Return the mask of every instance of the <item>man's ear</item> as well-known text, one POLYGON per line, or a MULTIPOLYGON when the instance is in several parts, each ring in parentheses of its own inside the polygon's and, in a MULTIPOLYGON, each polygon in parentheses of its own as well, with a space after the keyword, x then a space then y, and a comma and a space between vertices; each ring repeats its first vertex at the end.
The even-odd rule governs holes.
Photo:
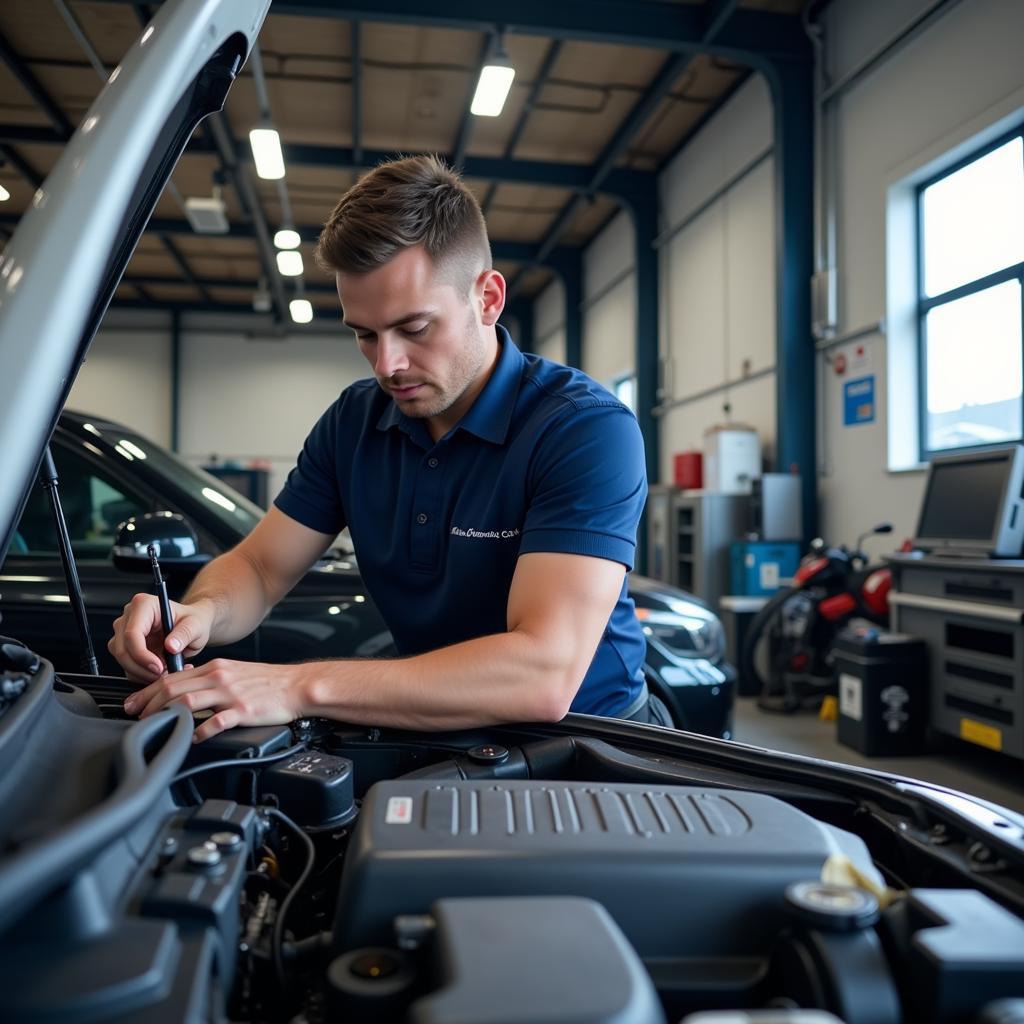
POLYGON ((498 321, 504 308, 506 295, 506 283, 502 274, 494 269, 489 269, 481 272, 477 279, 475 290, 475 294, 478 299, 482 325, 489 327, 494 326, 498 321))

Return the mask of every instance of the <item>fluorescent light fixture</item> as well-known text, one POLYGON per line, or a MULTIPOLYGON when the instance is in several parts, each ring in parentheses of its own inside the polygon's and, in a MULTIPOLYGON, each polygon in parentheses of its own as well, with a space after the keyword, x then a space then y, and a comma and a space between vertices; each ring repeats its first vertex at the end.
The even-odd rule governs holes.
POLYGON ((284 250, 297 249, 302 239, 296 230, 288 228, 282 228, 275 233, 274 238, 274 244, 277 249, 284 250))
POLYGON ((480 75, 470 109, 472 114, 479 116, 495 117, 499 116, 503 108, 515 75, 515 70, 508 62, 500 45, 495 54, 482 69, 480 75))
POLYGON ((0 184, 0 202, 10 200, 10 194, 8 190, 0 184))
POLYGON ((251 130, 249 134, 250 144, 257 173, 260 178, 269 180, 280 179, 285 176, 285 169, 279 134, 274 128, 260 128, 251 130))
POLYGON ((279 272, 285 276, 300 276, 303 272, 303 262, 301 252, 297 250, 282 250, 277 252, 276 259, 279 272))
POLYGON ((313 318, 313 309, 309 300, 305 299, 292 299, 289 304, 289 308, 292 319, 295 323, 303 324, 311 322, 313 318))

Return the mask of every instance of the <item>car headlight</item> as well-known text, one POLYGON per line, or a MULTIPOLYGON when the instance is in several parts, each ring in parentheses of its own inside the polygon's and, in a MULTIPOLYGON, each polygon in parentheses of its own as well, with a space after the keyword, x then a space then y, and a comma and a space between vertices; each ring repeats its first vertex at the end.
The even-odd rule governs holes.
POLYGON ((725 645, 724 631, 719 620, 712 615, 694 615, 637 607, 635 613, 642 624, 645 635, 652 638, 676 657, 691 658, 702 658, 715 662, 723 656, 725 645))

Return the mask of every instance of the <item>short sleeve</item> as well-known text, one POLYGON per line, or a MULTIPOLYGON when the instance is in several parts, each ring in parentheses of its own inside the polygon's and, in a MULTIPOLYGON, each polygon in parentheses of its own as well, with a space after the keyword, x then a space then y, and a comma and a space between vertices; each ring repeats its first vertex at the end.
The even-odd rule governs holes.
POLYGON ((638 423, 632 413, 622 404, 606 403, 572 411, 545 433, 534 458, 530 480, 531 491, 519 554, 534 552, 562 552, 600 557, 620 562, 631 570, 634 563, 637 529, 647 492, 644 446, 638 423))
POLYGON ((291 470, 282 489, 274 501, 275 506, 291 518, 313 530, 333 536, 348 525, 339 490, 337 461, 341 406, 341 398, 328 409, 314 426, 304 443, 295 467, 291 470))

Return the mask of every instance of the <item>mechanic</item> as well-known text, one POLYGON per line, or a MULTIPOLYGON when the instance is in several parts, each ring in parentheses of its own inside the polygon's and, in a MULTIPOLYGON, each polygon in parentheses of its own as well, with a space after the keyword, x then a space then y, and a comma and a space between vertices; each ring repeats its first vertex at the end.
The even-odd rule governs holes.
POLYGON ((326 222, 317 249, 318 262, 334 272, 344 317, 375 377, 349 386, 317 422, 273 507, 243 542, 205 567, 174 610, 176 626, 164 639, 156 597, 138 593, 117 620, 108 647, 132 680, 147 684, 124 702, 128 714, 150 715, 171 702, 213 714, 195 730, 197 742, 236 725, 281 724, 316 714, 358 724, 428 730, 465 728, 504 722, 558 721, 568 710, 671 725, 667 709, 647 692, 642 670, 646 643, 625 586, 646 491, 645 460, 638 424, 632 412, 582 372, 521 352, 498 321, 505 302, 506 282, 492 266, 484 217, 470 189, 436 157, 412 157, 380 165, 349 189, 326 222), (272 665, 218 659, 168 675, 161 657, 163 649, 192 658, 206 647, 244 638, 317 561, 347 524, 363 579, 390 630, 401 658, 272 665))

